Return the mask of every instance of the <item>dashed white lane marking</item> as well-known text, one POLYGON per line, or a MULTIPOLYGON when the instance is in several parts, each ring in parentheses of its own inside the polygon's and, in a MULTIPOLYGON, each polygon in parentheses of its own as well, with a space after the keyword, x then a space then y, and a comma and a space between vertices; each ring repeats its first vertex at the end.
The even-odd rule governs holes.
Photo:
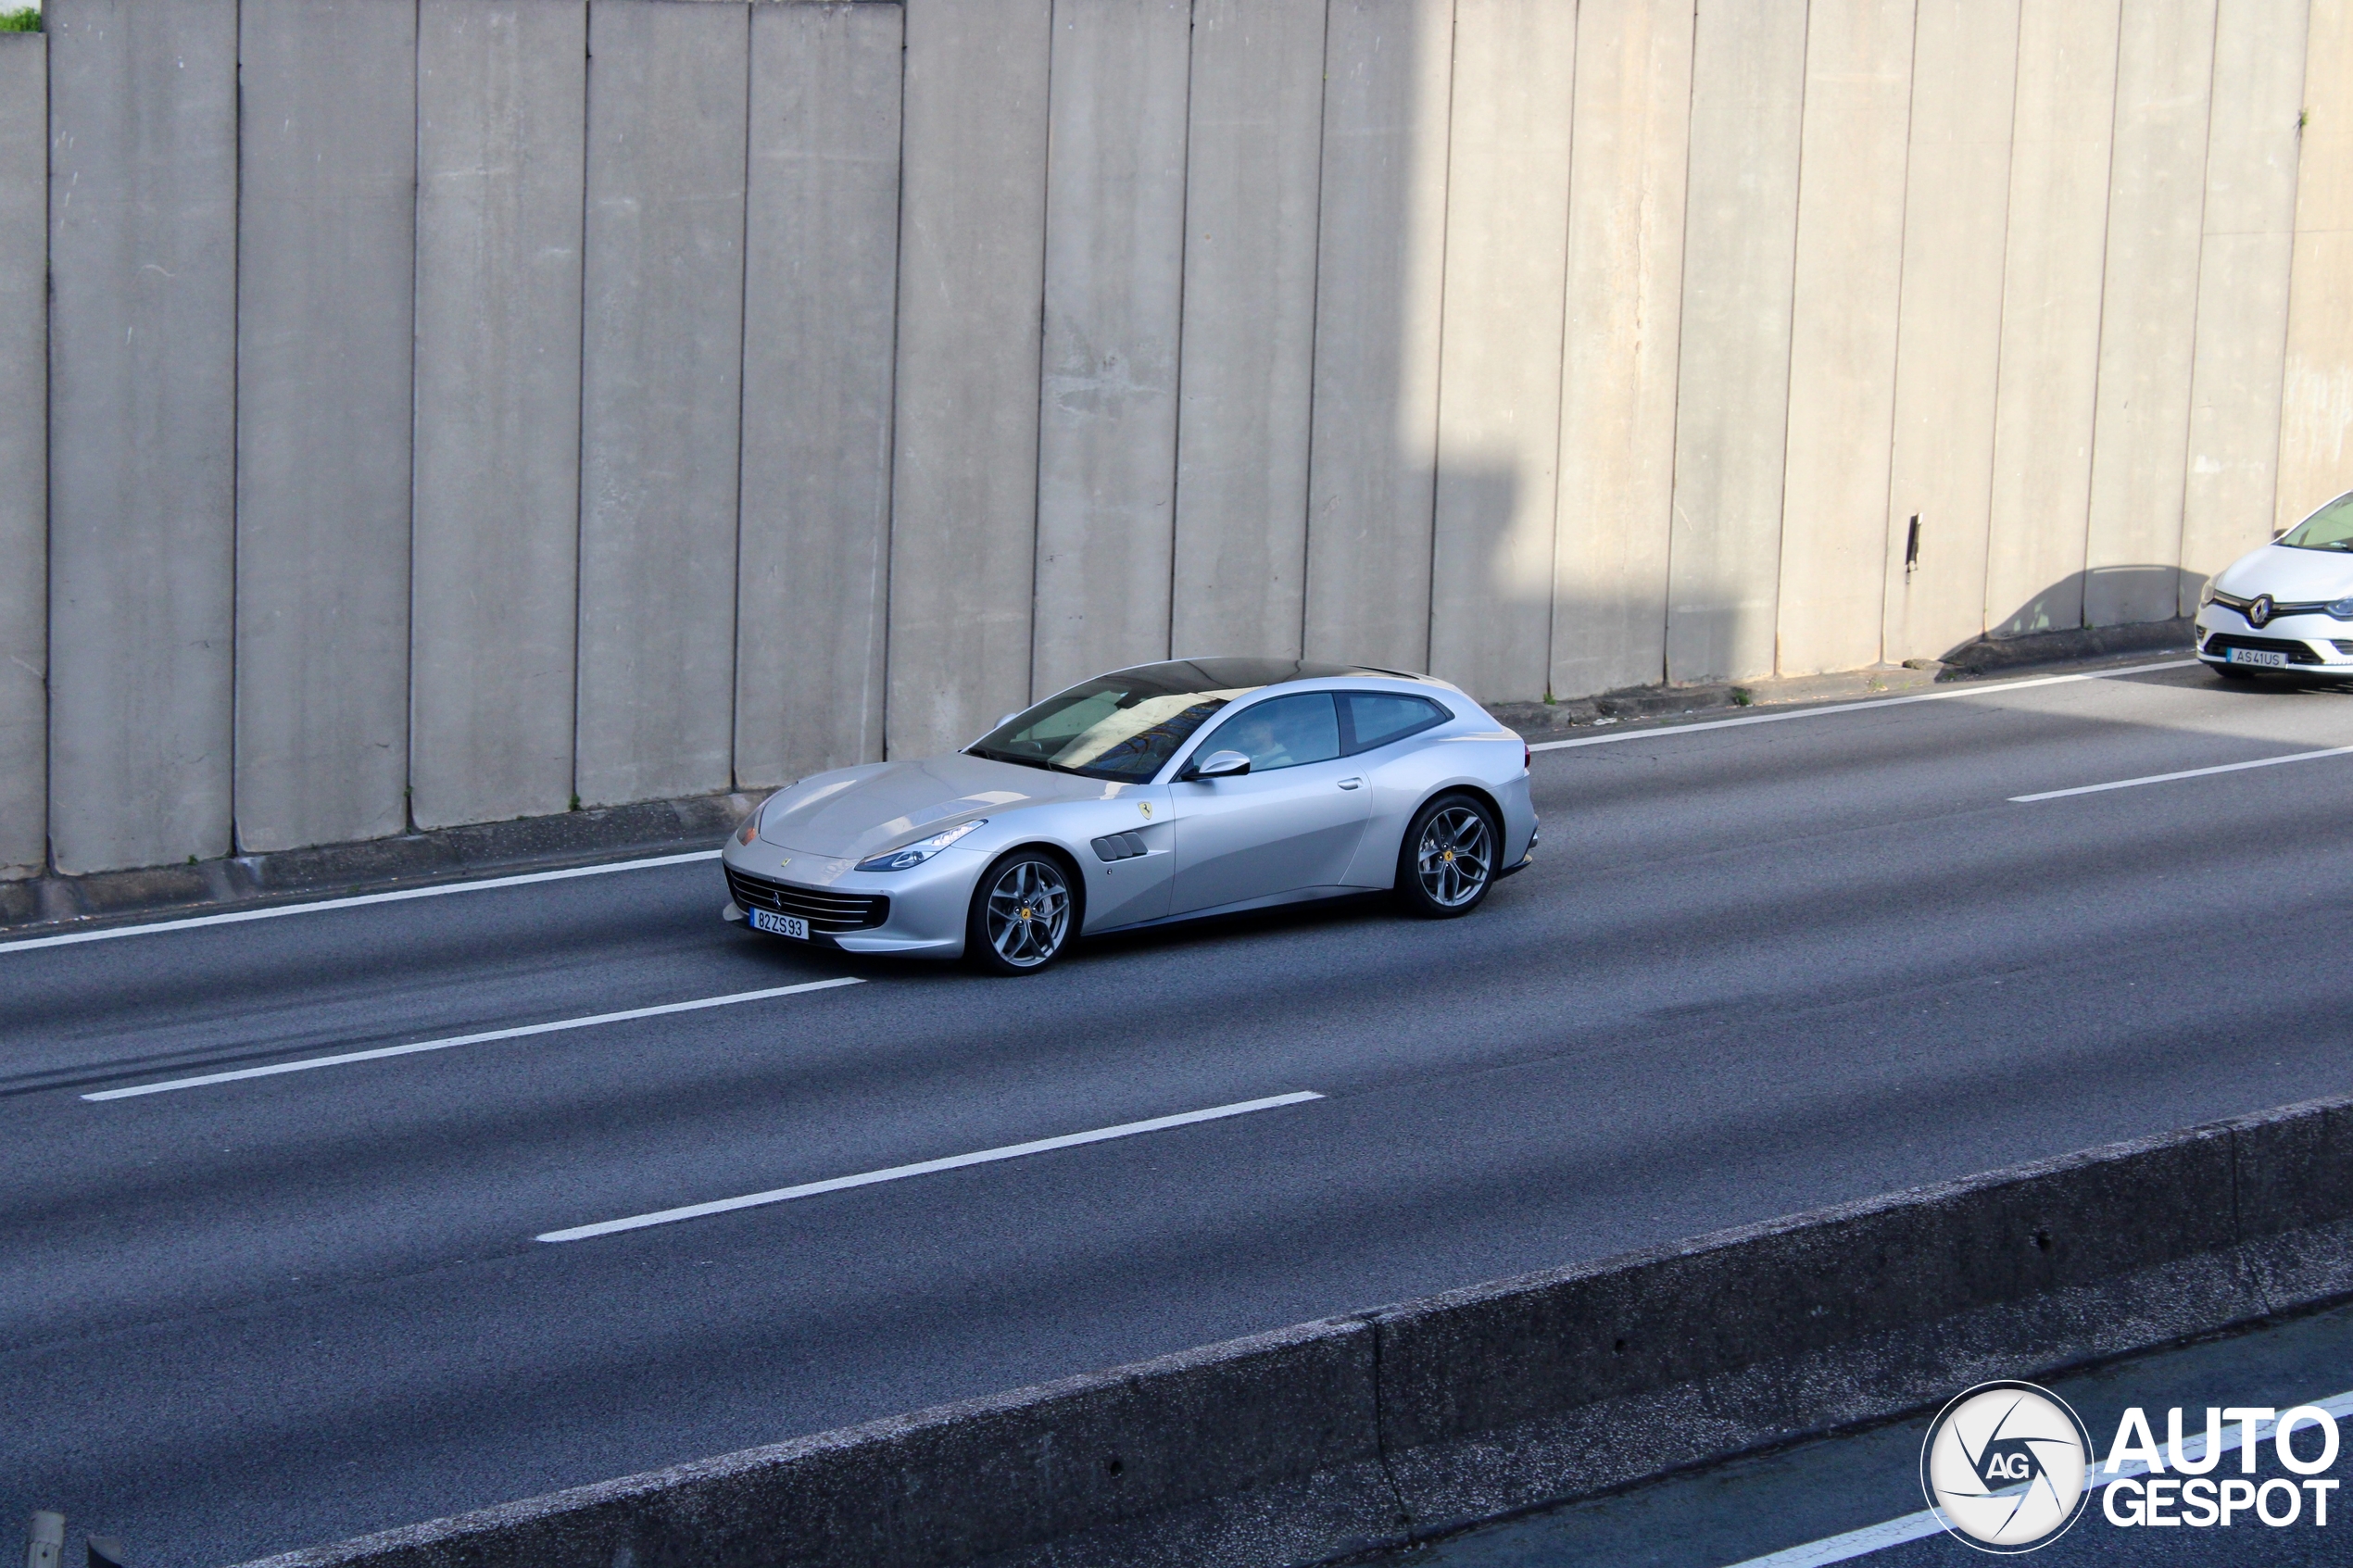
POLYGON ((2353 754, 2353 746, 2348 746, 2145 776, 2008 797, 2012 803, 2029 803, 2269 767, 2283 764, 2353 754))
POLYGON ((0 953, 66 946, 360 907, 622 872, 716 859, 721 852, 713 849, 616 862, 430 885, 295 904, 290 904, 0 942, 0 953))
POLYGON ((400 1045, 324 1056, 86 1093, 80 1098, 87 1101, 108 1101, 447 1049, 729 1006, 862 984, 860 978, 843 977, 598 1014, 400 1045))
POLYGON ((1788 711, 1749 715, 1737 718, 1631 730, 1609 734, 1530 744, 1529 750, 1538 752, 1647 739, 1729 728, 1837 715, 1902 705, 1955 699, 2062 684, 2110 679, 2196 666, 2201 661, 2189 659, 2105 671, 1960 685, 1942 691, 1828 705, 1788 711))
MULTIPOLYGON (((1730 1568, 1820 1568, 1942 1533, 1946 1527, 1933 1509, 1738 1562, 1730 1568)), ((2146 1462, 2137 1460, 2125 1462, 2112 1474, 2095 1459, 2086 1482, 2087 1489, 2095 1491, 2114 1482, 2140 1478, 2150 1472, 2146 1462)), ((2339 1419, 2353 1412, 2353 1390, 2315 1403, 2311 1406, 2339 1419)), ((2242 1429, 2234 1424, 2224 1427, 2225 1439, 2218 1448, 2216 1458, 2239 1449, 2242 1429)), ((2206 1438, 2202 1433, 2183 1442, 2183 1452, 2194 1461, 2204 1459, 2206 1438)), ((2259 1422, 2253 1438, 2258 1446, 2275 1433, 2276 1421, 2259 1422)), ((2017 1487, 2001 1489, 1993 1495, 2006 1496, 2032 1483, 2022 1483, 2017 1487)))
POLYGON ((569 1242, 948 1171, 1160 1131, 1317 1100, 1325 1097, 1315 1092, 1301 1091, 835 1178, 737 1197, 694 1204, 545 1233, 534 1239, 549 1243, 569 1242))

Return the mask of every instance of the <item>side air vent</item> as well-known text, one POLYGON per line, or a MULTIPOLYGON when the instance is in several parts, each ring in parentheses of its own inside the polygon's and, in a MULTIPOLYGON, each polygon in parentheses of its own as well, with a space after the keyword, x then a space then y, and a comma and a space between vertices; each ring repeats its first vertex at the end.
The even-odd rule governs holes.
POLYGON ((1139 834, 1130 832, 1101 837, 1092 840, 1092 847, 1099 859, 1106 863, 1142 856, 1148 853, 1148 849, 1139 834))

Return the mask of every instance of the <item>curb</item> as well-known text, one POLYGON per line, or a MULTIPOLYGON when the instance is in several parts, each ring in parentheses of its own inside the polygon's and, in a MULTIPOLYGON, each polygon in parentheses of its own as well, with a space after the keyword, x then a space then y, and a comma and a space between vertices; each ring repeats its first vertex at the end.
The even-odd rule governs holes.
POLYGON ((540 869, 719 847, 760 796, 724 794, 578 811, 333 846, 237 857, 185 865, 0 883, 0 935, 31 936, 152 917, 377 891, 525 869, 540 869))
MULTIPOLYGON (((2120 626, 2041 633, 2000 639, 1980 638, 1951 650, 1939 660, 1917 660, 1895 675, 1922 672, 1913 679, 1921 686, 2020 674, 2154 653, 2188 651, 2195 644, 2193 622, 2187 618, 2120 626)), ((1534 741, 1585 732, 1601 721, 1618 722, 1667 717, 1715 717, 1745 708, 1818 699, 1768 696, 1762 704, 1752 700, 1756 693, 1769 693, 1776 684, 1816 677, 1792 677, 1737 684, 1654 684, 1624 688, 1554 703, 1521 702, 1484 705, 1503 722, 1534 741)))
POLYGON ((1213 1568, 1319 1563, 1443 1536, 1492 1518, 1845 1426, 1915 1411, 1985 1378, 2041 1375, 2353 1295, 2353 1095, 2259 1113, 1454 1292, 269 1559, 246 1568, 1213 1568))

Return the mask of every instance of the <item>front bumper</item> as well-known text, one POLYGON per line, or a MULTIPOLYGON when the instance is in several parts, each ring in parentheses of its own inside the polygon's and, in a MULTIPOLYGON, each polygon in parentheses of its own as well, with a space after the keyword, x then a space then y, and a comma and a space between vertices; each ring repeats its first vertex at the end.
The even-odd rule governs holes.
POLYGON ((852 862, 780 850, 761 840, 748 847, 731 841, 721 857, 732 904, 737 909, 766 908, 809 920, 812 933, 806 945, 852 952, 954 958, 962 955, 972 890, 986 858, 951 847, 922 865, 900 872, 860 872, 852 862))
POLYGON ((2224 665, 2228 649, 2233 646, 2284 654, 2288 661, 2286 671, 2311 676, 2353 679, 2353 623, 2340 622, 2328 616, 2310 614, 2273 618, 2260 631, 2251 626, 2240 613, 2216 603, 2202 607, 2196 619, 2197 657, 2208 664, 2224 665))

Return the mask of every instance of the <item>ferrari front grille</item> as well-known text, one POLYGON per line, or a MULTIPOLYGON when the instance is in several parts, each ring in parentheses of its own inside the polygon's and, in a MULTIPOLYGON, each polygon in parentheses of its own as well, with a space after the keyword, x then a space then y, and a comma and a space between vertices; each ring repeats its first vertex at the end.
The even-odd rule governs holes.
POLYGON ((734 902, 745 909, 758 909, 806 919, 812 932, 838 934, 879 927, 888 920, 889 901, 887 896, 847 894, 772 881, 727 868, 725 875, 734 902))

